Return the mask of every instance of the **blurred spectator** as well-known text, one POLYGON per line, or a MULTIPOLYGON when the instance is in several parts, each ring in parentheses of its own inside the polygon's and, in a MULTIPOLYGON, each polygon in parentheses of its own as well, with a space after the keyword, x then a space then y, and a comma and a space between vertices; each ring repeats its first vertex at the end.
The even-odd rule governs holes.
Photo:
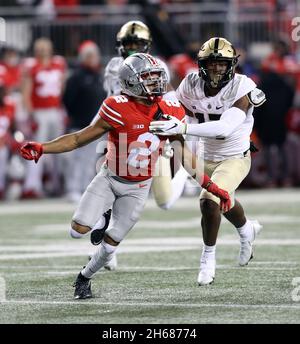
POLYGON ((186 75, 192 72, 198 72, 197 56, 199 51, 201 48, 201 43, 197 41, 193 40, 189 40, 185 45, 185 52, 174 55, 170 57, 168 61, 168 65, 170 69, 172 87, 175 89, 177 88, 186 75))
POLYGON ((292 57, 288 55, 289 51, 286 43, 282 41, 277 41, 274 45, 274 50, 271 55, 266 58, 262 63, 262 67, 263 73, 258 87, 262 89, 266 94, 267 102, 255 111, 255 125, 259 138, 263 145, 265 159, 265 163, 267 170, 267 186, 272 187, 277 186, 279 182, 283 186, 290 186, 291 182, 289 178, 289 169, 286 151, 285 150, 285 144, 287 136, 287 128, 286 121, 289 110, 292 108, 295 91, 295 81, 292 73, 296 70, 296 65, 293 61, 292 57))
POLYGON ((6 68, 7 74, 5 85, 8 89, 8 92, 13 92, 11 91, 19 90, 20 86, 21 79, 20 66, 20 55, 18 51, 14 48, 12 47, 5 47, 2 51, 0 63, 0 66, 4 66, 6 68))
POLYGON ((78 0, 53 0, 54 4, 56 8, 63 7, 75 7, 79 5, 80 1, 78 0))
POLYGON ((5 193, 6 179, 7 168, 9 159, 9 148, 11 140, 11 133, 14 124, 15 110, 14 104, 6 97, 6 90, 3 84, 0 84, 0 200, 4 198, 5 193))
POLYGON ((6 85, 8 81, 8 73, 7 69, 4 65, 0 64, 0 84, 2 85, 6 85))
POLYGON ((284 39, 280 39, 275 41, 273 45, 273 51, 262 63, 261 68, 263 72, 273 71, 276 73, 284 75, 292 75, 298 71, 298 66, 294 56, 290 54, 289 47, 288 43, 284 39))
POLYGON ((258 72, 254 67, 253 63, 248 59, 246 50, 245 49, 241 47, 237 47, 236 51, 239 58, 238 64, 236 68, 236 72, 242 74, 244 74, 251 78, 251 79, 257 83, 258 81, 258 72))
MULTIPOLYGON (((24 67, 22 91, 23 101, 31 122, 32 130, 32 139, 36 141, 45 142, 63 134, 64 128, 63 115, 61 107, 61 98, 65 76, 65 60, 60 56, 53 56, 53 49, 52 42, 46 38, 39 38, 34 43, 34 57, 26 59, 24 63, 24 67)), ((28 162, 26 176, 22 198, 37 198, 42 196, 43 192, 42 177, 45 163, 52 165, 51 172, 51 176, 53 183, 53 190, 59 187, 57 184, 57 161, 56 157, 45 156, 41 163, 35 165, 28 162)))
POLYGON ((177 54, 172 56, 168 61, 168 65, 170 69, 172 80, 171 78, 171 83, 175 90, 177 88, 184 77, 188 74, 192 72, 198 71, 198 66, 196 62, 196 57, 200 47, 197 46, 197 53, 193 54, 191 50, 190 54, 186 53, 177 54))
POLYGON ((72 8, 73 9, 75 9, 80 5, 80 1, 78 0, 53 0, 55 7, 56 13, 56 17, 59 18, 76 18, 80 16, 79 14, 72 12, 72 8), (64 13, 65 10, 70 11, 71 13, 64 13), (63 12, 62 13, 59 11, 63 10, 63 12))
MULTIPOLYGON (((89 125, 93 119, 106 95, 106 93, 103 88, 103 79, 100 73, 101 67, 101 59, 99 47, 93 41, 85 41, 79 46, 78 59, 79 65, 67 81, 63 99, 70 121, 70 131, 77 131, 89 125)), ((68 161, 70 166, 66 178, 66 186, 68 199, 73 202, 77 202, 80 198, 87 186, 95 175, 96 171, 96 161, 97 157, 96 152, 97 141, 72 152, 68 154, 68 161)))

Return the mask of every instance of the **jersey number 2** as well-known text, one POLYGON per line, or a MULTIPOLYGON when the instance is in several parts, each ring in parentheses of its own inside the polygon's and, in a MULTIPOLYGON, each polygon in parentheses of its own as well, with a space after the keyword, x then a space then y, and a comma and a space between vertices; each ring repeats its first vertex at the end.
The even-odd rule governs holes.
POLYGON ((149 156, 155 151, 159 148, 160 142, 159 138, 151 133, 147 132, 146 133, 139 135, 139 136, 136 142, 140 142, 145 144, 145 146, 144 147, 134 148, 129 153, 127 161, 128 165, 132 166, 136 168, 145 168, 149 165, 150 161, 150 159, 146 159, 140 160, 137 158, 140 156, 144 156, 148 157, 149 156), (148 149, 146 146, 146 141, 152 142, 148 149))

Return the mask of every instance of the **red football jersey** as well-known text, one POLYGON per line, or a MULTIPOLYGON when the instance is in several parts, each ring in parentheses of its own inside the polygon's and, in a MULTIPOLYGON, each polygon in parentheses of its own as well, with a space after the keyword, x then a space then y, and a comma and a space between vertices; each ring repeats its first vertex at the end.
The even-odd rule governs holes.
POLYGON ((12 89, 17 88, 20 86, 21 80, 20 65, 12 66, 2 63, 0 63, 0 84, 1 82, 2 76, 1 69, 5 68, 6 70, 6 74, 7 74, 4 81, 4 85, 9 89, 11 90, 12 89))
POLYGON ((2 64, 0 64, 0 86, 5 86, 7 85, 8 77, 8 72, 6 67, 2 64))
POLYGON ((41 64, 38 60, 34 58, 30 58, 25 61, 24 66, 25 72, 32 78, 33 86, 31 96, 32 104, 34 109, 48 108, 55 107, 59 107, 61 104, 62 87, 66 66, 64 58, 59 56, 54 56, 51 61, 47 66, 41 64))
POLYGON ((9 130, 11 127, 14 121, 15 115, 15 107, 14 103, 7 98, 4 99, 4 104, 0 106, 0 148, 7 143, 8 136, 9 134, 9 130))
POLYGON ((178 101, 163 100, 150 106, 147 106, 136 102, 133 98, 122 95, 117 96, 111 96, 104 101, 99 111, 100 117, 113 127, 108 136, 108 151, 106 157, 109 168, 120 177, 132 181, 142 181, 151 178, 154 172, 155 164, 167 137, 159 137, 149 132, 149 128, 150 122, 156 119, 159 111, 164 114, 169 114, 183 121, 185 116, 185 111, 178 101))

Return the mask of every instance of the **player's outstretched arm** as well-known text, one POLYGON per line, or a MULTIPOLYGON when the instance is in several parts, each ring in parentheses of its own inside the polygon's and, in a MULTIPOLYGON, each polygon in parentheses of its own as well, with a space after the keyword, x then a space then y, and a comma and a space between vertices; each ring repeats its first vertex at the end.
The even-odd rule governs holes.
POLYGON ((98 120, 93 122, 93 123, 81 130, 73 133, 61 136, 51 141, 43 143, 35 142, 28 142, 24 144, 21 148, 20 152, 23 158, 30 160, 38 161, 42 154, 53 154, 66 152, 71 151, 78 148, 88 144, 94 141, 102 136, 106 132, 113 128, 101 118, 98 120))
POLYGON ((228 192, 218 187, 206 174, 202 173, 203 169, 202 163, 197 159, 196 155, 192 153, 185 143, 184 146, 184 140, 182 136, 176 136, 176 142, 173 138, 172 143, 174 150, 174 155, 181 161, 183 166, 192 177, 204 188, 216 196, 221 199, 220 205, 220 209, 224 212, 230 211, 231 203, 230 198, 228 192))
POLYGON ((168 120, 152 121, 149 127, 152 133, 162 136, 168 136, 182 134, 186 134, 194 136, 213 138, 219 137, 225 138, 229 136, 237 127, 243 123, 246 117, 246 113, 250 104, 247 96, 243 96, 233 104, 233 106, 225 111, 223 113, 218 121, 211 121, 198 124, 187 124, 180 121, 176 118, 168 115, 164 115, 163 118, 168 120))

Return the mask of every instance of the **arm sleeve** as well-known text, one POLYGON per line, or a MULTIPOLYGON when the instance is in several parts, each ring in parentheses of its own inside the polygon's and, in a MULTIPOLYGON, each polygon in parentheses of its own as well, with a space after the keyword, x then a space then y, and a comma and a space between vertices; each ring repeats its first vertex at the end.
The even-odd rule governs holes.
POLYGON ((215 121, 207 122, 199 124, 187 124, 186 134, 189 135, 204 137, 213 138, 225 138, 229 136, 237 127, 243 123, 246 117, 245 112, 240 109, 236 107, 232 107, 224 112, 221 117, 219 121, 215 121))

